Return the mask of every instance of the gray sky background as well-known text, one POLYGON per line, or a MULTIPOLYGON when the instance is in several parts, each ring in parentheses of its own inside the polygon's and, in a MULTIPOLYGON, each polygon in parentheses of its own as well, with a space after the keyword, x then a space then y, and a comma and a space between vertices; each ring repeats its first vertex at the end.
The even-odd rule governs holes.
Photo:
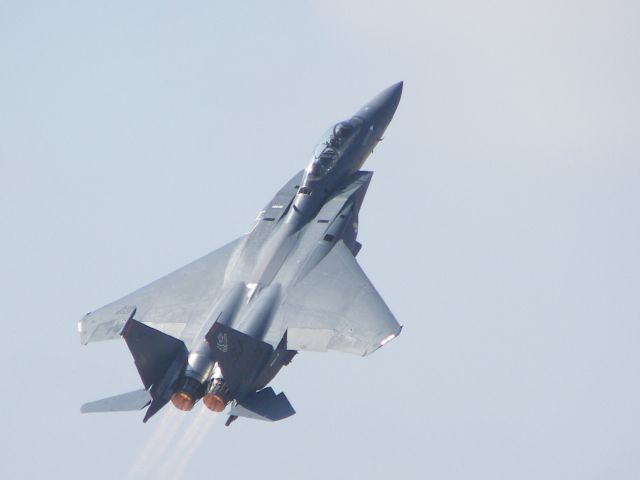
POLYGON ((440 1, 415 2, 162 2, 61 2, 0 1, 0 304, 3 313, 0 478, 157 478, 214 476, 221 478, 260 478, 631 479, 640 478, 640 224, 640 7, 637 1, 440 1), (329 125, 351 114, 382 88, 405 79, 404 97, 384 140, 365 166, 376 172, 361 212, 359 261, 405 328, 401 336, 368 359, 338 354, 302 354, 274 380, 274 388, 285 391, 299 414, 276 425, 240 420, 227 430, 219 417, 189 451, 187 436, 197 415, 162 414, 144 426, 139 412, 108 415, 79 415, 80 403, 137 388, 141 385, 125 345, 118 341, 80 346, 75 323, 84 315, 246 232, 259 209, 293 173, 306 165, 315 142, 329 125))

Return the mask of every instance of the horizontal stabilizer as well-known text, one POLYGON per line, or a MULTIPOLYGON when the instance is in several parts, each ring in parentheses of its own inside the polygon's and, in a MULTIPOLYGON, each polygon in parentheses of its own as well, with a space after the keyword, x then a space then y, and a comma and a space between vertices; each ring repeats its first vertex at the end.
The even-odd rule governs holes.
POLYGON ((291 416, 296 413, 284 393, 276 395, 271 387, 269 387, 249 395, 236 405, 231 408, 229 415, 268 421, 277 421, 291 416))
POLYGON ((151 401, 151 395, 145 389, 142 389, 87 403, 81 406, 81 413, 111 412, 116 411, 127 411, 140 410, 147 406, 151 401))

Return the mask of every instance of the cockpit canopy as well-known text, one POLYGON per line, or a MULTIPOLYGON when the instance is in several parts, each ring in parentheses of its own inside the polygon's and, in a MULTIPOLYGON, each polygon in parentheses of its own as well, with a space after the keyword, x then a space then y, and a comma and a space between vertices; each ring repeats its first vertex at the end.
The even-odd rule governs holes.
POLYGON ((324 134, 320 141, 314 149, 312 161, 308 168, 308 172, 309 176, 318 178, 327 174, 336 164, 340 156, 346 149, 358 132, 363 121, 358 117, 352 117, 351 119, 337 123, 324 134))

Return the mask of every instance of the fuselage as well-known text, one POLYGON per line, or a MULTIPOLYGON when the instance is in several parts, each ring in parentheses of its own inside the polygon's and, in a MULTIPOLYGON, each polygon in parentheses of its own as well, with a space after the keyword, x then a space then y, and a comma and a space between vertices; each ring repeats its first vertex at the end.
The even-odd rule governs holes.
POLYGON ((259 214, 254 227, 237 247, 225 273, 224 292, 209 321, 205 324, 191 347, 186 366, 181 376, 176 381, 172 401, 179 409, 188 410, 202 397, 206 406, 220 412, 229 401, 236 400, 267 385, 284 365, 289 363, 296 352, 287 349, 285 328, 275 322, 275 314, 291 286, 298 282, 321 261, 338 241, 344 241, 355 255, 360 248, 356 240, 359 209, 371 176, 370 172, 359 172, 362 165, 380 140, 396 109, 402 92, 402 82, 383 91, 349 119, 339 122, 329 129, 315 149, 309 166, 290 181, 259 214), (229 342, 237 342, 244 358, 228 356, 229 342))

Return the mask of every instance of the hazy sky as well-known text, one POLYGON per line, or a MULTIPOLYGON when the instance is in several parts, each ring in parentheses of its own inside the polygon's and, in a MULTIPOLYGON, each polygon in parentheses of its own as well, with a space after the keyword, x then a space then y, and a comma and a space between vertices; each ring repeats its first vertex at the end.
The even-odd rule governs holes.
POLYGON ((158 478, 214 476, 218 478, 387 479, 636 479, 640 477, 640 52, 640 6, 637 1, 414 1, 248 2, 188 1, 35 2, 0 0, 0 300, 3 315, 0 478, 158 478), (80 403, 140 387, 141 383, 123 341, 80 346, 75 323, 85 314, 239 236, 282 184, 308 163, 313 145, 329 125, 352 114, 374 94, 398 80, 406 81, 403 98, 385 139, 365 166, 376 171, 360 214, 360 262, 404 327, 401 337, 366 359, 340 354, 302 354, 274 380, 274 388, 285 391, 298 413, 276 424, 240 420, 226 430, 222 418, 169 411, 142 425, 142 412, 80 416, 80 403))

